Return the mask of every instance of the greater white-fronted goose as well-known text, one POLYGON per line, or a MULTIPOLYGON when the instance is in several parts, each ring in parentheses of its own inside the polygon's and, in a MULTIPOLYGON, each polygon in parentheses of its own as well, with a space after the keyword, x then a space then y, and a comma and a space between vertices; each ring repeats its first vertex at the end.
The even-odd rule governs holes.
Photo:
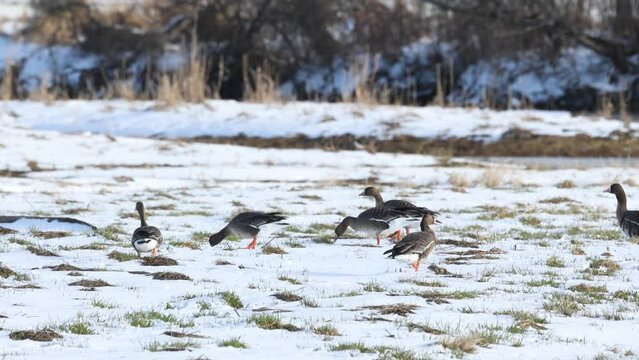
POLYGON ((252 212, 244 212, 239 214, 232 218, 226 226, 218 232, 210 236, 209 241, 210 245, 214 246, 220 243, 223 239, 232 234, 244 239, 251 238, 252 242, 244 249, 256 249, 257 236, 260 232, 261 227, 268 224, 277 224, 283 226, 288 224, 282 223, 280 222, 288 218, 279 212, 270 212, 270 213, 258 211, 252 212))
POLYGON ((437 242, 436 234, 428 226, 438 222, 432 214, 427 214, 422 219, 420 224, 421 228, 421 232, 415 232, 407 235, 391 249, 384 252, 384 256, 388 254, 390 258, 401 260, 409 262, 415 271, 418 271, 421 261, 426 258, 432 253, 437 242))
POLYGON ((621 184, 615 183, 605 190, 604 191, 615 195, 617 199, 617 203, 616 216, 620 227, 623 233, 629 237, 634 238, 639 238, 639 211, 633 210, 627 210, 627 200, 625 192, 621 184))
MULTIPOLYGON (((363 192, 358 195, 362 196, 374 198, 376 208, 377 207, 386 207, 392 209, 399 209, 402 211, 407 213, 413 217, 419 219, 429 214, 435 217, 439 215, 439 213, 424 207, 420 207, 408 201, 402 200, 392 200, 384 201, 379 190, 374 187, 367 187, 363 192)), ((410 234, 410 226, 405 226, 406 234, 410 234)), ((399 229, 395 234, 397 240, 399 240, 400 232, 399 229)), ((416 222, 409 222, 408 225, 416 224, 416 222)))
POLYGON ((339 225, 335 228, 336 240, 344 234, 349 226, 355 230, 364 233, 375 236, 379 246, 380 242, 380 238, 394 233, 403 227, 411 216, 397 209, 392 209, 384 207, 376 207, 365 210, 356 217, 349 216, 343 219, 339 225))
POLYGON ((136 209, 139 215, 141 224, 134 232, 132 238, 132 244, 137 253, 140 258, 141 254, 151 252, 152 256, 156 256, 159 246, 163 242, 163 237, 160 230, 156 227, 147 225, 144 204, 141 202, 136 202, 136 209))

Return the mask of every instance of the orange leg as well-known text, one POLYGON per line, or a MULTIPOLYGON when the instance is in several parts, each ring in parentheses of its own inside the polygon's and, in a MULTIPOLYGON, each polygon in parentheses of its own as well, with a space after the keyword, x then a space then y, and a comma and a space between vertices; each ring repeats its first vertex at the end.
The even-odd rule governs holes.
POLYGON ((376 238, 377 244, 378 245, 380 245, 381 240, 380 238, 380 234, 377 234, 376 238))
POLYGON ((244 249, 254 249, 256 248, 257 238, 255 237, 253 237, 253 239, 251 243, 249 243, 249 245, 244 249))
POLYGON ((401 239, 401 230, 397 230, 395 234, 395 238, 396 242, 400 241, 401 239))
POLYGON ((151 255, 155 257, 156 256, 157 256, 158 251, 157 248, 154 248, 152 251, 151 255))
POLYGON ((415 269, 416 273, 419 270, 420 262, 419 260, 415 262, 416 263, 411 264, 411 268, 412 266, 414 270, 415 269))

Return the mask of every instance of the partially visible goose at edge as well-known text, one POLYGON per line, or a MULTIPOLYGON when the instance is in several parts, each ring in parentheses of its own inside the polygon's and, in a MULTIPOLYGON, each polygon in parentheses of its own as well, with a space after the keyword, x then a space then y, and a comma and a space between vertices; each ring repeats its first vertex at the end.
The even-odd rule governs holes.
POLYGON ((624 234, 631 238, 639 238, 639 211, 635 210, 627 210, 627 200, 625 192, 621 184, 615 183, 605 190, 604 191, 615 195, 617 199, 617 204, 616 215, 619 226, 624 234))
MULTIPOLYGON (((435 217, 439 215, 439 213, 424 207, 420 207, 406 200, 390 200, 384 201, 379 190, 374 187, 368 187, 358 196, 372 197, 375 201, 375 207, 384 207, 392 209, 399 209, 402 211, 406 212, 415 218, 421 218, 424 216, 429 214, 435 217)), ((410 234, 410 227, 406 225, 406 233, 410 234)), ((399 237, 399 232, 395 235, 399 237)))
POLYGON ((340 224, 336 227, 335 232, 336 236, 335 241, 345 233, 349 226, 356 231, 375 236, 378 246, 380 243, 380 238, 393 234, 404 226, 406 222, 411 216, 406 213, 396 209, 391 209, 383 207, 376 207, 365 210, 356 217, 349 216, 343 219, 340 224))
POLYGON ((427 214, 422 219, 420 224, 421 228, 421 232, 415 232, 407 235, 391 249, 384 252, 384 255, 389 254, 389 258, 410 262, 414 270, 418 272, 421 261, 426 258, 432 253, 437 242, 437 239, 435 234, 429 226, 436 223, 441 223, 437 220, 435 220, 432 214, 427 214))
POLYGON ((163 237, 160 230, 154 226, 149 226, 146 221, 146 217, 144 205, 142 202, 136 202, 136 209, 140 217, 141 226, 134 231, 132 238, 132 245, 137 252, 139 258, 141 254, 151 252, 152 256, 156 256, 159 246, 163 242, 163 237))
POLYGON ((252 212, 244 212, 237 215, 222 229, 218 232, 210 236, 209 241, 210 245, 214 246, 220 243, 225 238, 230 235, 236 235, 243 239, 250 238, 253 239, 245 249, 255 249, 257 242, 257 236, 260 232, 262 227, 266 225, 271 224, 282 226, 289 225, 281 221, 288 219, 279 212, 269 212, 254 211, 252 212))

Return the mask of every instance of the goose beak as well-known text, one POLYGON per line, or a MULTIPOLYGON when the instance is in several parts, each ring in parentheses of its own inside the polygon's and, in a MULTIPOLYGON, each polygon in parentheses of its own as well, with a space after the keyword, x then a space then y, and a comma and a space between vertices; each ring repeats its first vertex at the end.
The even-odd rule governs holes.
POLYGON ((605 193, 611 193, 611 188, 608 188, 603 191, 605 193))
POLYGON ((363 192, 358 195, 360 196, 365 196, 365 192, 363 192))
POLYGON ((435 219, 434 223, 437 224, 443 224, 440 220, 436 219, 435 219))

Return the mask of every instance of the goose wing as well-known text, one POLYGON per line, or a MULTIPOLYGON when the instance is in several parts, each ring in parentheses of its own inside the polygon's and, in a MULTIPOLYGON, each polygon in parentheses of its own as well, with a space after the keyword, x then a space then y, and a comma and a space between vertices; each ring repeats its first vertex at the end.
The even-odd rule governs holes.
POLYGON ((158 241, 158 243, 161 243, 163 239, 161 232, 157 227, 153 226, 144 226, 136 229, 133 234, 132 241, 144 239, 152 239, 158 241))
POLYGON ((394 258, 397 256, 402 255, 416 254, 420 256, 426 252, 429 254, 434 246, 436 240, 432 233, 426 232, 415 232, 406 236, 391 249, 384 252, 384 255, 389 254, 389 257, 394 258))
POLYGON ((639 211, 627 211, 622 220, 620 224, 621 229, 627 236, 632 237, 639 237, 639 211))
POLYGON ((387 223, 396 219, 404 217, 410 217, 407 213, 399 210, 386 208, 387 207, 376 207, 365 210, 357 216, 359 219, 374 220, 383 222, 387 223))

